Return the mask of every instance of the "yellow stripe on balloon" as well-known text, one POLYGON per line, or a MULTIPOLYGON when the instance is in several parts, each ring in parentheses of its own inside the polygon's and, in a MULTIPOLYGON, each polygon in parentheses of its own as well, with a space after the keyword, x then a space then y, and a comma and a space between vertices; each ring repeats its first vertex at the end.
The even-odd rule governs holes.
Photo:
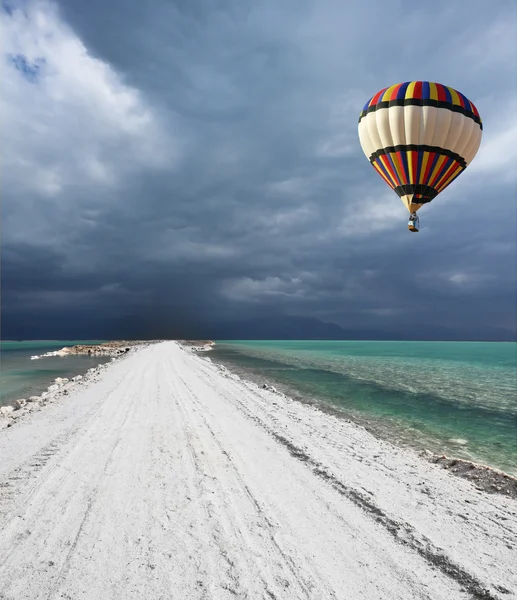
POLYGON ((392 174, 392 168, 391 164, 387 155, 386 155, 382 158, 384 158, 383 165, 384 165, 389 176, 390 181, 392 181, 392 186, 393 188, 398 186, 399 185, 395 175, 396 174, 392 174))
POLYGON ((424 152, 421 166, 420 171, 418 175, 418 183, 421 184, 425 184, 425 183, 424 179, 427 166, 427 163, 429 159, 429 152, 424 152))
POLYGON ((403 184, 404 178, 404 171, 402 167, 399 163, 398 157, 396 153, 390 153, 391 158, 396 170, 398 177, 398 185, 399 185, 403 184))
POLYGON ((438 191, 444 183, 457 171, 459 165, 456 161, 448 167, 435 183, 433 187, 438 191))
POLYGON ((455 178, 459 176, 463 169, 462 168, 459 164, 457 168, 439 188, 436 188, 438 192, 440 192, 444 190, 455 178))
POLYGON ((387 89, 384 93, 382 99, 382 101, 387 101, 390 97, 391 94, 395 87, 400 84, 395 84, 387 88, 387 89))
POLYGON ((448 86, 446 86, 450 93, 451 94, 452 102, 455 105, 461 106, 462 104, 460 100, 459 96, 456 91, 452 88, 448 86))
POLYGON ((386 166, 387 160, 386 156, 381 156, 376 159, 377 160, 373 163, 375 167, 387 181, 389 185, 393 188, 397 185, 394 181, 394 179, 389 170, 386 166), (387 176, 382 169, 383 166, 387 174, 387 176))
POLYGON ((414 98, 415 92, 416 82, 411 82, 408 86, 406 90, 405 99, 410 99, 414 98))
POLYGON ((430 99, 433 100, 438 100, 438 93, 436 84, 432 82, 429 82, 430 90, 430 99))
POLYGON ((438 173, 444 162, 448 158, 444 155, 441 155, 436 164, 429 177, 429 184, 432 185, 431 183, 434 179, 438 173))
POLYGON ((413 164, 413 158, 412 160, 413 153, 412 151, 408 151, 406 152, 407 158, 409 182, 409 183, 413 183, 414 181, 415 173, 414 175, 413 164))
POLYGON ((385 174, 382 170, 380 166, 375 162, 373 164, 374 167, 381 176, 392 189, 394 187, 392 183, 385 174))

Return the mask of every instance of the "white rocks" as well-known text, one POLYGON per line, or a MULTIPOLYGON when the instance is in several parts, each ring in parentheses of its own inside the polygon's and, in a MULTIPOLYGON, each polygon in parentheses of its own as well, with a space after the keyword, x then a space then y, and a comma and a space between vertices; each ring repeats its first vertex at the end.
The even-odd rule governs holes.
POLYGON ((185 346, 181 346, 185 351, 189 353, 194 354, 201 352, 208 352, 212 350, 213 348, 213 343, 209 344, 203 345, 185 346))
POLYGON ((17 419, 19 418, 28 412, 25 408, 20 408, 11 413, 10 417, 13 419, 17 419))
POLYGON ((69 354, 70 350, 65 347, 61 349, 61 350, 48 352, 44 354, 40 355, 35 355, 31 356, 31 360, 37 360, 46 357, 64 356, 68 354, 69 354))
POLYGON ((231 374, 229 370, 223 365, 218 365, 218 369, 220 373, 223 377, 229 377, 231 374))
POLYGON ((0 421, 0 430, 10 427, 12 425, 13 421, 11 418, 1 418, 0 421))
POLYGON ((34 395, 26 399, 19 399, 6 406, 0 406, 0 430, 9 427, 22 416, 30 413, 39 411, 48 404, 54 403, 68 395, 73 391, 74 386, 80 382, 96 381, 98 376, 102 374, 104 370, 109 368, 109 364, 107 363, 89 369, 87 374, 83 375, 78 375, 71 378, 61 377, 56 377, 53 383, 47 387, 47 391, 43 392, 38 396, 34 395))
POLYGON ((268 391, 270 391, 274 393, 278 393, 276 388, 275 387, 268 384, 263 384, 262 388, 268 391))

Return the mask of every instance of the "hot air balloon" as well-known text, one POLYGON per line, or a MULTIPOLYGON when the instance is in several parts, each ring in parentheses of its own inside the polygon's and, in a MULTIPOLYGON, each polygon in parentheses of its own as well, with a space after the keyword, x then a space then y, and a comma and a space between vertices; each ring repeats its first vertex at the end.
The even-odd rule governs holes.
POLYGON ((482 133, 482 123, 476 106, 461 93, 448 86, 431 82, 413 81, 393 85, 381 90, 368 101, 361 112, 358 128, 360 143, 366 156, 379 174, 397 194, 410 212, 408 230, 415 232, 419 230, 419 220, 417 212, 423 205, 430 202, 463 172, 473 159, 480 145, 482 133))

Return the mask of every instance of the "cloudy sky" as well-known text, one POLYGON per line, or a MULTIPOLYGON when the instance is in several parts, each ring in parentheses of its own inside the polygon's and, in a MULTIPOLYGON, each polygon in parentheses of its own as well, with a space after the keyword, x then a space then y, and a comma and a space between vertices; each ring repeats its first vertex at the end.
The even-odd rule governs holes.
POLYGON ((1 15, 3 46, 1 112, 3 120, 2 193, 2 308, 4 337, 131 335, 183 335, 195 325, 260 316, 306 316, 334 322, 344 327, 403 331, 408 322, 466 332, 500 329, 503 337, 517 329, 517 6, 514 0, 425 1, 383 0, 100 0, 3 0, 1 15), (460 90, 477 105, 485 126, 481 149, 468 170, 420 213, 423 229, 417 236, 407 232, 407 209, 370 166, 359 145, 356 122, 363 105, 376 91, 393 83, 416 79, 437 81, 460 90))

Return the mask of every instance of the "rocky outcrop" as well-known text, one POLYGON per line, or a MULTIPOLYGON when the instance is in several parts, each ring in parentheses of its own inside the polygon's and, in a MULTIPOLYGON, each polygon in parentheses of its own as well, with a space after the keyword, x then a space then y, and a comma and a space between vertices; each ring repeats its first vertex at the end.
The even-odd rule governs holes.
POLYGON ((113 341, 95 345, 78 345, 68 348, 68 354, 73 355, 107 356, 119 356, 128 353, 133 346, 142 344, 142 342, 130 341, 113 341))
POLYGON ((136 346, 144 346, 160 342, 165 340, 141 341, 128 341, 123 340, 119 341, 110 341, 99 344, 85 345, 79 345, 64 347, 60 350, 48 352, 42 355, 31 356, 31 360, 35 360, 48 357, 73 355, 106 356, 117 357, 129 353, 132 348, 136 346))
POLYGON ((507 474, 497 469, 471 461, 433 453, 428 450, 424 450, 420 455, 430 462, 434 463, 449 471, 453 475, 469 480, 475 485, 476 489, 490 493, 499 493, 517 499, 517 477, 507 474))

